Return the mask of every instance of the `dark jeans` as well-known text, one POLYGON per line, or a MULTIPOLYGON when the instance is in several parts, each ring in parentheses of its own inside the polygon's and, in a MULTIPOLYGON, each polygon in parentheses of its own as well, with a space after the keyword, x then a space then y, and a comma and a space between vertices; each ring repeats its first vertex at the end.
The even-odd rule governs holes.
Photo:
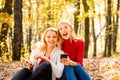
POLYGON ((78 65, 73 67, 71 66, 65 66, 62 77, 56 80, 91 80, 90 76, 88 74, 85 70, 81 65, 78 65))
POLYGON ((21 69, 16 75, 15 73, 15 77, 14 75, 11 80, 27 80, 27 79, 31 74, 32 73, 28 68, 25 68, 21 69))
POLYGON ((51 66, 49 62, 46 62, 42 63, 39 67, 34 70, 36 71, 31 72, 29 69, 25 68, 22 69, 14 76, 13 77, 11 80, 52 80, 52 71, 51 66))

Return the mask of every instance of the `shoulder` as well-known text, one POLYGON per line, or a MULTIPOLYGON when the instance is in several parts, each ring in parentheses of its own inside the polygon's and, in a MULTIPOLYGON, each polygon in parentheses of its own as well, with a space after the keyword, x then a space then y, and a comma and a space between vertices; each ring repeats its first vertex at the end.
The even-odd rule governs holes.
POLYGON ((63 54, 64 52, 60 49, 57 47, 55 48, 55 52, 60 53, 58 54, 63 54))
POLYGON ((74 42, 77 44, 84 44, 84 41, 80 39, 76 39, 74 42))
POLYGON ((80 47, 84 47, 84 41, 80 39, 76 39, 74 42, 74 46, 80 48, 80 47))

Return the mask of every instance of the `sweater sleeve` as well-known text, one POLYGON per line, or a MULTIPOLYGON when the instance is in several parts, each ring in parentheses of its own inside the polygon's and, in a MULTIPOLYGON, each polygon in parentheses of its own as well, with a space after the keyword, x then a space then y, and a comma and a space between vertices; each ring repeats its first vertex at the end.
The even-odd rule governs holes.
POLYGON ((38 44, 37 42, 36 45, 37 47, 34 49, 32 49, 30 57, 30 60, 34 66, 33 65, 33 70, 34 70, 40 65, 38 64, 40 60, 36 60, 34 57, 35 55, 40 53, 39 47, 40 48, 40 42, 38 47, 38 44))
POLYGON ((61 77, 63 72, 64 66, 61 62, 60 64, 60 54, 64 54, 62 51, 58 50, 59 51, 55 51, 55 52, 52 56, 52 61, 50 62, 52 67, 52 71, 53 75, 57 77, 58 78, 60 78, 61 77))
POLYGON ((80 40, 78 42, 78 48, 77 46, 78 50, 77 61, 77 63, 82 65, 83 67, 83 63, 84 51, 84 42, 80 40))

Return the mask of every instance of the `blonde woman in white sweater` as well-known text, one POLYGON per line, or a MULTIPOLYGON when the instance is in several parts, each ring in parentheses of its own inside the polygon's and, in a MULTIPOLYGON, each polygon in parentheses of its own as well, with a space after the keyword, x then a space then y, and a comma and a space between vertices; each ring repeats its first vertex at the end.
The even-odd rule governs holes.
POLYGON ((46 29, 43 35, 43 37, 41 43, 33 49, 30 57, 30 61, 28 61, 29 65, 31 65, 29 64, 33 65, 33 69, 31 72, 30 68, 31 70, 30 66, 29 68, 25 68, 18 72, 11 80, 56 80, 56 78, 60 78, 61 77, 63 72, 64 66, 60 61, 60 55, 65 53, 62 50, 58 49, 57 45, 59 37, 56 29, 54 28, 49 28, 47 29, 46 29))

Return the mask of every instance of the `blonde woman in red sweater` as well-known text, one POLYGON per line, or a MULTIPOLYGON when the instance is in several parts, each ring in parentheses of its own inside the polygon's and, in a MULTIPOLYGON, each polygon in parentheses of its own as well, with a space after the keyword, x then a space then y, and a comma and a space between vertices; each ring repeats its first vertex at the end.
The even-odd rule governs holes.
POLYGON ((91 80, 90 76, 88 74, 83 67, 83 63, 84 51, 84 42, 82 40, 78 39, 75 38, 74 30, 72 24, 71 25, 70 21, 66 20, 60 20, 62 21, 58 22, 57 26, 58 30, 58 32, 61 38, 60 37, 59 47, 61 47, 61 49, 69 56, 66 58, 62 58, 61 61, 65 66, 63 76, 57 80, 91 80))

